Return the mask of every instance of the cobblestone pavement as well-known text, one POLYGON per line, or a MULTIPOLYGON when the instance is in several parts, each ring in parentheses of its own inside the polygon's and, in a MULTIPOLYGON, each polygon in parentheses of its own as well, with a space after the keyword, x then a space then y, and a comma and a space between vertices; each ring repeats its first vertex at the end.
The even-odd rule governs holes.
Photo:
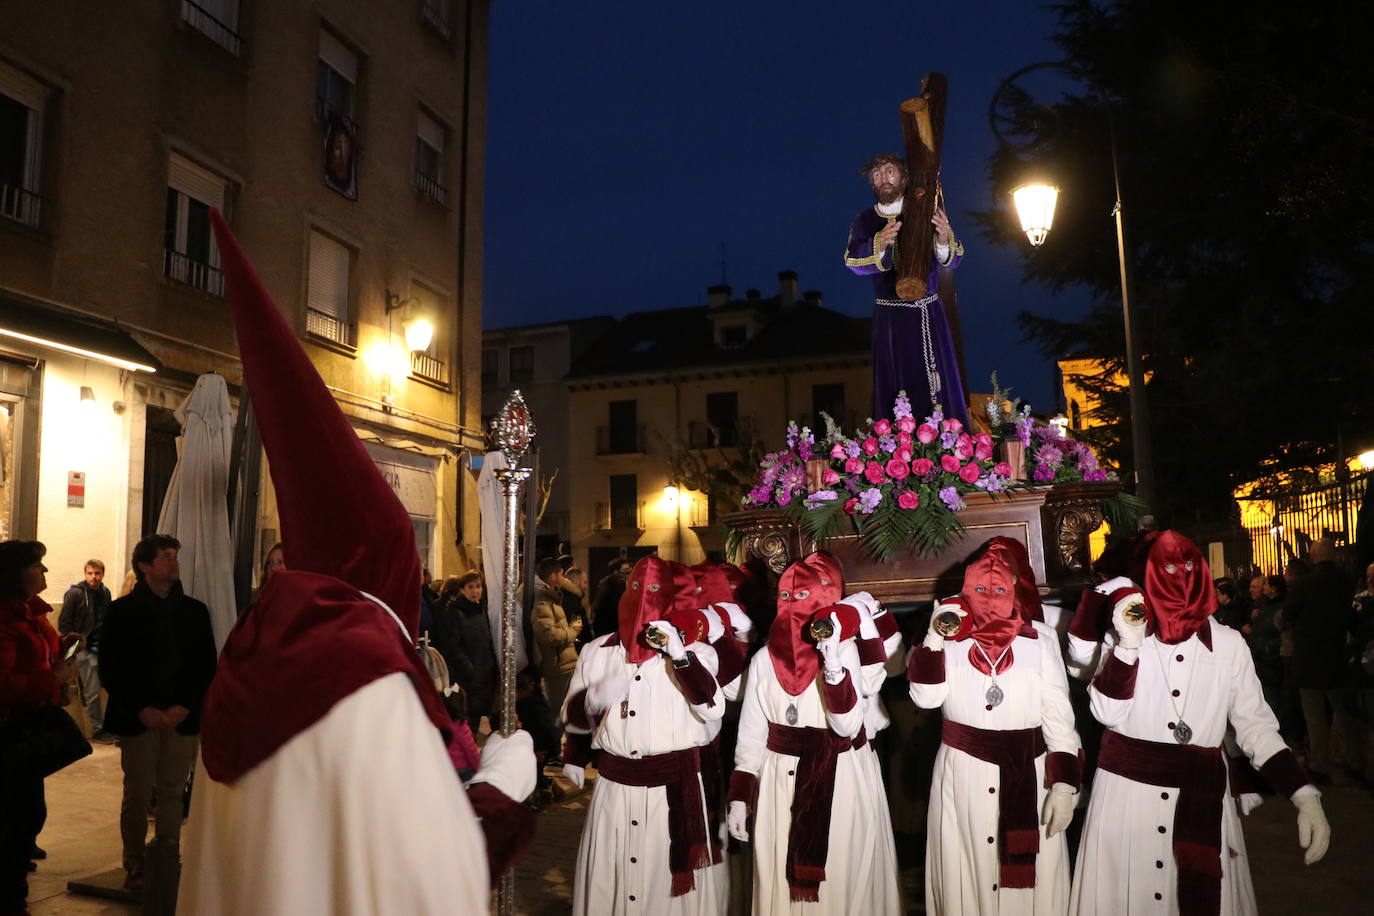
MULTIPOLYGON (((1374 794, 1362 787, 1331 787, 1324 789, 1326 810, 1333 827, 1333 846, 1324 861, 1310 868, 1303 866, 1297 842, 1294 808, 1286 801, 1270 799, 1245 821, 1246 841, 1261 912, 1269 916, 1323 916, 1327 914, 1368 912, 1367 874, 1374 849, 1374 794)), ((94 754, 46 781, 49 817, 39 842, 50 854, 31 879, 30 909, 35 916, 122 916, 139 912, 133 905, 67 894, 67 881, 119 869, 118 811, 122 781, 117 748, 97 745, 94 754)), ((578 839, 591 792, 581 792, 549 806, 541 813, 536 841, 517 868, 517 912, 530 916, 551 916, 569 913, 578 839)), ((911 913, 921 913, 922 878, 919 867, 903 868, 902 880, 911 913)), ((902 850, 905 858, 919 862, 919 851, 902 850)))

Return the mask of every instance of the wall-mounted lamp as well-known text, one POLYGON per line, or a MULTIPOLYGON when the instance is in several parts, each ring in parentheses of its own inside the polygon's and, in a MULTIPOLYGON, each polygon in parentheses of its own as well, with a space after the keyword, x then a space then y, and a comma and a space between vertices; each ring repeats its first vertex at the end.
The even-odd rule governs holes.
POLYGON ((1067 431, 1069 423, 1068 419, 1062 415, 1058 415, 1049 420, 1050 425, 1055 428, 1060 438, 1067 438, 1067 431))
MULTIPOLYGON (((434 337, 434 325, 426 316, 418 315, 403 321, 403 332, 407 348, 413 352, 427 351, 434 337)), ((387 314, 419 302, 418 297, 409 297, 402 299, 399 295, 387 290, 385 308, 387 314)))
POLYGON ((671 505, 676 503, 679 491, 676 486, 669 485, 664 488, 663 493, 664 500, 671 505))
POLYGON ((83 410, 90 411, 96 406, 96 398, 92 387, 88 386, 80 386, 80 405, 83 410))

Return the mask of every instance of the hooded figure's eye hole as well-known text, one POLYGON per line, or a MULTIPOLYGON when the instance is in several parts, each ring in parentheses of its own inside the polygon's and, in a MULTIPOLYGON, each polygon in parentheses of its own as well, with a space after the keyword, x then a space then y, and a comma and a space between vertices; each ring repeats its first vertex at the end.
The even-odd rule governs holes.
POLYGON ((803 600, 809 597, 811 591, 807 590, 800 590, 794 593, 794 597, 799 600, 803 600))
POLYGON ((983 593, 987 591, 986 587, 983 585, 977 585, 974 590, 978 593, 983 593))
POLYGON ((648 585, 648 590, 652 593, 656 593, 660 591, 661 586, 656 583, 652 583, 648 585))
POLYGON ((998 586, 995 590, 995 594, 1002 595, 1006 593, 1006 588, 1002 586, 998 586))
POLYGON ((1175 564, 1171 563, 1166 563, 1164 568, 1166 573, 1173 574, 1177 572, 1178 568, 1175 564))
POLYGON ((631 589, 635 590, 639 590, 642 584, 638 581, 632 581, 630 585, 631 589))
POLYGON ((779 590, 779 599, 785 601, 790 600, 791 596, 790 591, 786 590, 779 590))
POLYGON ((819 580, 821 585, 829 585, 830 583, 827 578, 821 577, 819 580))
POLYGON ((1184 569, 1190 572, 1194 570, 1194 562, 1190 560, 1184 562, 1184 569))

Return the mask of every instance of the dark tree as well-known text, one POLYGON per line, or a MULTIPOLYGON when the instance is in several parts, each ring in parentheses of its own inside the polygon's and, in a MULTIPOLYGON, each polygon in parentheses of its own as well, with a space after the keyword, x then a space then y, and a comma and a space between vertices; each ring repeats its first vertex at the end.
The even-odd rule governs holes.
MULTIPOLYGON (((1333 459, 1338 435, 1349 450, 1374 444, 1374 61, 1366 45, 1374 29, 1374 5, 1344 2, 1296 7, 1273 0, 1218 4, 1158 0, 1063 3, 1055 40, 1080 81, 1074 92, 1052 101, 1050 139, 1029 156, 1002 149, 988 164, 1000 200, 1031 165, 1062 188, 1053 231, 1041 249, 1029 249, 1008 207, 977 214, 981 230, 990 240, 1022 249, 1024 276, 1051 289, 1084 283, 1097 292, 1096 305, 1084 321, 1073 325, 1025 313, 1019 317, 1027 334, 1053 356, 1076 352, 1105 357, 1124 375, 1124 360, 1106 99, 1116 124, 1134 308, 1139 310, 1161 521, 1179 525, 1228 515, 1232 487, 1240 482, 1333 459)), ((1088 383, 1103 396, 1107 457, 1130 472, 1128 397, 1105 375, 1088 383)))

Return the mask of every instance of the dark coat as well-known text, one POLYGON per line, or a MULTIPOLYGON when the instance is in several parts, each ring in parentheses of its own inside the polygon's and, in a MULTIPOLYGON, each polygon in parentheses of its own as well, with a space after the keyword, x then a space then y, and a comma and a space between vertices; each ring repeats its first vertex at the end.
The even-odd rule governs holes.
POLYGON ((1284 623, 1292 625, 1294 642, 1293 667, 1294 684, 1299 688, 1328 689, 1344 685, 1347 655, 1347 637, 1353 622, 1352 598, 1353 588, 1350 580, 1343 570, 1334 563, 1327 561, 1315 564, 1309 574, 1298 581, 1289 593, 1283 609, 1284 623))
POLYGON ((110 694, 104 722, 106 730, 116 735, 135 736, 146 731, 138 713, 146 707, 165 710, 178 705, 188 709, 188 715, 175 729, 182 735, 199 734, 202 702, 215 673, 217 656, 208 609, 202 602, 185 595, 178 583, 165 599, 157 596, 145 582, 139 582, 130 594, 111 603, 102 626, 99 672, 101 683, 110 694))
POLYGON ((485 604, 475 604, 460 593, 442 602, 434 611, 433 644, 444 657, 452 679, 462 687, 467 697, 467 712, 469 716, 494 715, 499 667, 485 604))
POLYGON ((58 631, 62 634, 76 633, 86 638, 85 650, 97 654, 100 628, 105 613, 112 600, 110 590, 102 584, 97 590, 91 590, 83 581, 71 585, 65 594, 58 624, 58 631))
POLYGON ((627 580, 623 575, 611 574, 602 579, 598 586, 594 603, 592 627, 595 636, 603 636, 615 632, 618 627, 618 604, 627 587, 627 580))

